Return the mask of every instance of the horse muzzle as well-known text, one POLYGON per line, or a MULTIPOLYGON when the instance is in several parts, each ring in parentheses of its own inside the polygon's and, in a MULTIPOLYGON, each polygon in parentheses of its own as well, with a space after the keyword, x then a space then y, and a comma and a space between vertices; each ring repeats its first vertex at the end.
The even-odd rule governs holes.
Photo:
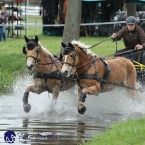
POLYGON ((61 74, 65 77, 69 77, 70 74, 68 70, 61 70, 61 74))
POLYGON ((28 70, 33 70, 34 68, 34 63, 27 63, 26 66, 28 70))

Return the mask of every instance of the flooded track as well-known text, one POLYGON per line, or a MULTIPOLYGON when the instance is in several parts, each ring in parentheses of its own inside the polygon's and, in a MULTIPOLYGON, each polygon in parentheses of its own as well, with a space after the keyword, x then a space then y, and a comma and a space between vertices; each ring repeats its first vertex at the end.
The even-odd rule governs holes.
POLYGON ((87 110, 84 115, 79 115, 77 111, 77 101, 78 103, 77 94, 77 88, 75 87, 68 91, 61 92, 57 101, 56 107, 52 109, 50 106, 51 99, 51 95, 46 92, 39 95, 30 93, 29 98, 29 102, 31 105, 31 109, 29 113, 25 113, 23 110, 22 96, 27 86, 31 85, 33 83, 32 76, 27 75, 18 79, 13 85, 13 93, 6 95, 1 95, 0 98, 0 144, 5 145, 4 135, 8 130, 12 130, 15 132, 16 136, 14 144, 29 144, 33 145, 44 144, 51 145, 49 144, 58 145, 75 145, 80 143, 82 139, 86 141, 91 139, 95 134, 98 134, 106 130, 106 128, 111 127, 112 123, 117 122, 131 118, 136 118, 144 116, 145 108, 145 93, 138 93, 139 98, 139 102, 129 97, 124 89, 118 88, 115 90, 95 96, 88 95, 85 103, 87 110))

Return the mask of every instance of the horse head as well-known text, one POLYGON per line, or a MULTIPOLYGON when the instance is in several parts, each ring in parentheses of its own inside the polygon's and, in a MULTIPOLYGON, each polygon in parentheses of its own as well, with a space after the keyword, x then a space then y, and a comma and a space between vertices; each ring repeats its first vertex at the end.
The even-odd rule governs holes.
POLYGON ((37 62, 39 58, 38 59, 39 54, 38 56, 40 49, 40 47, 38 42, 38 38, 36 35, 35 38, 30 39, 25 36, 24 36, 26 44, 27 45, 23 47, 23 52, 26 56, 27 62, 26 61, 26 66, 29 70, 33 70, 34 68, 34 66, 37 62))
POLYGON ((68 77, 70 74, 72 70, 78 63, 78 59, 77 52, 75 47, 72 43, 68 43, 68 45, 67 45, 62 42, 61 44, 63 48, 63 53, 62 51, 63 59, 63 66, 61 72, 63 76, 68 77))

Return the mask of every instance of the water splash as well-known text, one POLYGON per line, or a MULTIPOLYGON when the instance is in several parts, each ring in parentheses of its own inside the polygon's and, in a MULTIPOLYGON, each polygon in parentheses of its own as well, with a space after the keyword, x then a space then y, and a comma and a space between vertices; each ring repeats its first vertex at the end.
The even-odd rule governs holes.
POLYGON ((54 120, 58 121, 63 120, 61 121, 70 120, 87 120, 97 118, 95 119, 110 120, 125 120, 125 119, 143 116, 145 111, 145 100, 144 93, 138 93, 139 99, 140 97, 140 102, 137 101, 137 99, 133 100, 132 98, 127 95, 126 91, 122 88, 118 88, 112 91, 105 93, 101 93, 97 96, 91 95, 87 95, 87 99, 86 100, 85 105, 87 109, 86 113, 83 115, 79 115, 77 111, 77 104, 78 100, 77 91, 77 86, 67 91, 61 92, 58 98, 56 106, 52 110, 51 105, 51 94, 48 94, 48 92, 45 92, 39 95, 38 94, 30 93, 29 98, 29 104, 30 102, 32 108, 29 113, 25 113, 23 110, 23 105, 22 100, 23 94, 25 90, 29 85, 33 84, 33 81, 32 76, 26 75, 24 76, 17 79, 17 80, 13 85, 13 93, 10 95, 2 95, 0 98, 0 104, 1 108, 0 113, 0 118, 31 118, 47 120, 54 120))

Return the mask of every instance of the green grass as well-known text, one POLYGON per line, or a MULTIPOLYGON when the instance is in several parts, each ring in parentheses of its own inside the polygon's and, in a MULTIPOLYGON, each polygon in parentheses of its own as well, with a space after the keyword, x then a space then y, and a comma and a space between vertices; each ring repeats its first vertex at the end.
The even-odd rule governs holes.
POLYGON ((119 124, 114 125, 112 128, 107 130, 107 131, 103 133, 98 135, 91 140, 93 141, 89 141, 81 145, 145 145, 145 118, 139 118, 141 119, 134 120, 130 119, 126 121, 122 122, 119 124))
MULTIPOLYGON (((28 16, 28 22, 31 23, 42 23, 42 16, 30 16, 32 15, 28 16)), ((23 14, 22 18, 25 20, 25 16, 23 14)))

